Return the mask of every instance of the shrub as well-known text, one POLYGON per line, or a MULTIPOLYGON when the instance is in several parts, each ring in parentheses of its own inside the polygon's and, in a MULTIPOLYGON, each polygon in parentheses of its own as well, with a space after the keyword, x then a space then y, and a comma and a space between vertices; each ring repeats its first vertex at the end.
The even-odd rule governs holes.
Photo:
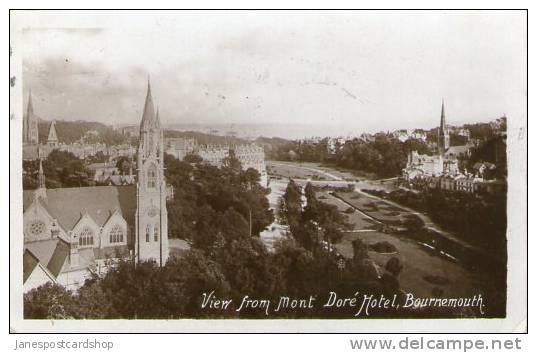
POLYGON ((373 251, 380 253, 392 253, 397 252, 397 248, 392 244, 386 241, 382 241, 376 243, 369 246, 373 251))
POLYGON ((427 276, 423 276, 423 279, 430 283, 438 285, 445 285, 450 283, 449 279, 445 277, 436 275, 425 275, 427 276))
POLYGON ((393 276, 398 276, 402 270, 403 269, 403 265, 402 265, 400 260, 396 257, 392 257, 386 264, 386 270, 393 274, 393 276))

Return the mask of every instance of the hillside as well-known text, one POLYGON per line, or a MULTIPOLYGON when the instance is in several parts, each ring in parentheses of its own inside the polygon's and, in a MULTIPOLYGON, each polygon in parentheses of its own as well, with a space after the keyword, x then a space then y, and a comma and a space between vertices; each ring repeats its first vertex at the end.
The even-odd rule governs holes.
MULTIPOLYGON (((89 131, 97 131, 99 136, 92 136, 89 143, 101 142, 110 145, 115 145, 128 142, 126 137, 116 131, 109 126, 97 122, 79 121, 70 121, 56 120, 56 131, 60 143, 72 143, 78 141, 89 131)), ((52 121, 40 120, 38 125, 39 133, 39 141, 46 142, 51 122, 52 121)))

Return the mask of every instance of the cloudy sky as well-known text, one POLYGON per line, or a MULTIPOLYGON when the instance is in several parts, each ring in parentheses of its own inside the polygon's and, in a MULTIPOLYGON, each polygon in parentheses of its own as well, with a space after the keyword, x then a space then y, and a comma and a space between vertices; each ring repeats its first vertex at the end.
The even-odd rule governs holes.
POLYGON ((46 12, 15 13, 12 18, 12 48, 22 53, 24 101, 31 87, 36 114, 45 119, 88 120, 109 123, 139 123, 148 75, 151 79, 153 94, 164 124, 195 124, 280 125, 282 133, 296 127, 333 134, 417 127, 429 128, 438 125, 441 100, 446 99, 448 122, 453 124, 492 120, 502 115, 524 117, 526 94, 526 20, 524 12, 403 11, 399 12, 225 12, 150 12, 138 11, 116 12, 46 12))

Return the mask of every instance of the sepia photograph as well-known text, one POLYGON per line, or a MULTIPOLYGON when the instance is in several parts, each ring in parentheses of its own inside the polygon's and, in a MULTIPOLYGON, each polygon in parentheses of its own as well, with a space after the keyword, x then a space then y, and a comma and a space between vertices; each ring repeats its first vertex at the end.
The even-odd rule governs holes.
POLYGON ((214 324, 217 331, 356 331, 367 326, 378 331, 437 330, 512 332, 527 330, 527 12, 523 10, 245 11, 14 10, 10 12, 10 327, 19 332, 122 331, 192 332, 214 324))

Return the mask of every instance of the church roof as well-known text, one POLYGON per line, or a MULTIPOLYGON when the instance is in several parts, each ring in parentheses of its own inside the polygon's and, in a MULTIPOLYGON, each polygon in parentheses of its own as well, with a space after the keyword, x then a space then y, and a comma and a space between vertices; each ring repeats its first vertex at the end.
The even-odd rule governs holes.
POLYGON ((48 138, 47 141, 50 142, 57 142, 58 140, 57 134, 55 126, 56 125, 55 121, 52 121, 49 128, 48 138))
POLYGON ((70 246, 63 240, 59 239, 57 243, 53 253, 47 265, 47 269, 50 271, 53 276, 57 277, 61 273, 64 266, 69 257, 70 251, 70 246))
POLYGON ((53 238, 49 239, 25 243, 25 253, 30 252, 35 259, 27 258, 23 265, 23 271, 26 277, 26 271, 32 272, 36 265, 35 261, 41 263, 55 278, 59 275, 69 256, 69 245, 63 240, 59 238, 53 238))
POLYGON ((30 252, 31 251, 25 250, 23 256, 23 283, 25 283, 28 278, 34 270, 38 265, 39 261, 35 255, 30 252))
MULTIPOLYGON (((115 210, 119 210, 125 220, 131 225, 135 223, 134 218, 136 210, 136 187, 133 185, 125 186, 103 186, 71 188, 47 189, 47 194, 46 199, 39 199, 52 217, 56 218, 63 229, 67 231, 72 230, 85 212, 100 226, 103 226, 115 210)), ((28 190, 23 192, 23 209, 25 209, 33 202, 33 191, 28 190)))

